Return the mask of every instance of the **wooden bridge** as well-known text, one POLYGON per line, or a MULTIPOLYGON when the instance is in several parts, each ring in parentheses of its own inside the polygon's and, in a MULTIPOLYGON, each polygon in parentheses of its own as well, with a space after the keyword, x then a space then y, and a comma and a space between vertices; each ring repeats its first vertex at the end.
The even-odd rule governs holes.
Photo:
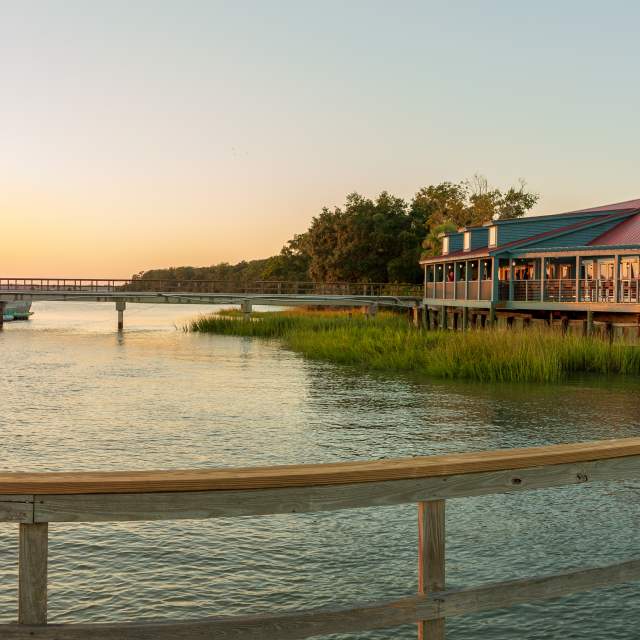
POLYGON ((414 284, 275 281, 240 282, 217 280, 153 280, 141 278, 127 279, 68 279, 46 278, 0 278, 0 326, 2 322, 2 311, 6 304, 17 300, 42 301, 86 301, 115 303, 118 316, 118 330, 123 330, 124 314, 127 303, 208 304, 239 304, 246 317, 250 316, 253 305, 277 306, 314 306, 347 307, 364 306, 374 313, 379 306, 413 309, 418 309, 422 302, 422 287, 414 284))
POLYGON ((120 472, 0 473, 0 521, 19 523, 19 562, 18 623, 0 625, 0 637, 7 640, 178 640, 182 639, 291 640, 338 633, 352 633, 416 623, 420 639, 441 640, 445 637, 445 618, 553 598, 640 579, 640 558, 609 566, 488 584, 468 589, 448 590, 445 579, 445 500, 581 484, 584 492, 596 481, 626 481, 640 476, 640 438, 621 440, 382 461, 234 469, 120 472), (314 609, 254 616, 220 617, 180 621, 47 625, 47 566, 49 523, 146 521, 288 514, 395 505, 417 502, 419 584, 416 595, 336 609, 314 609))

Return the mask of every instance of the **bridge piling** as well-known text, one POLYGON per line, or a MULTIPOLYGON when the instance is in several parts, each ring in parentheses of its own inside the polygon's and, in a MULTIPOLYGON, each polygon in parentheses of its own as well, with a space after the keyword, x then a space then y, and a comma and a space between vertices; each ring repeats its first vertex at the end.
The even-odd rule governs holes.
POLYGON ((4 322, 4 315, 7 304, 5 301, 0 301, 0 332, 3 328, 4 322))
POLYGON ((246 300, 242 301, 241 306, 241 311, 243 316, 243 320, 247 321, 251 321, 252 305, 251 300, 246 300))
POLYGON ((117 300, 115 304, 116 304, 116 309, 118 316, 117 325, 117 329, 118 333, 122 333, 124 326, 124 312, 126 308, 126 301, 122 300, 117 300))

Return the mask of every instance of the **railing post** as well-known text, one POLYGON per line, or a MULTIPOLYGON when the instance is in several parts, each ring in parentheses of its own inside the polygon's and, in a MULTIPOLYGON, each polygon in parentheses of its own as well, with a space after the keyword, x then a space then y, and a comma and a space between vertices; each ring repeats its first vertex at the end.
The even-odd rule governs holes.
MULTIPOLYGON (((431 501, 418 503, 418 557, 419 561, 418 570, 418 593, 423 594, 445 590, 445 500, 439 500, 431 501)), ((440 618, 436 620, 418 622, 418 640, 445 640, 445 618, 440 618)))
POLYGON ((44 625, 47 621, 47 574, 48 552, 48 523, 39 523, 37 524, 19 524, 19 603, 18 620, 19 624, 32 625, 44 625))

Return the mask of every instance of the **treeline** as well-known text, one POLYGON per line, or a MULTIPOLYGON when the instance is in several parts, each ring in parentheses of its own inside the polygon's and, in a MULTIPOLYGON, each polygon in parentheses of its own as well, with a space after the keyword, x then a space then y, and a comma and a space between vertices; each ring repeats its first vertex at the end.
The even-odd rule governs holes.
POLYGON ((172 280, 223 280, 236 283, 260 280, 374 282, 419 282, 421 277, 419 262, 421 255, 437 255, 441 249, 440 234, 463 226, 480 225, 493 219, 508 219, 521 217, 535 205, 540 196, 527 190, 525 181, 504 191, 490 187, 483 176, 476 175, 470 180, 457 183, 445 182, 420 189, 409 202, 384 191, 373 200, 356 193, 349 194, 343 207, 323 208, 318 216, 314 217, 308 230, 288 241, 277 256, 261 260, 244 261, 234 265, 223 263, 207 267, 182 267, 141 272, 134 278, 172 280))

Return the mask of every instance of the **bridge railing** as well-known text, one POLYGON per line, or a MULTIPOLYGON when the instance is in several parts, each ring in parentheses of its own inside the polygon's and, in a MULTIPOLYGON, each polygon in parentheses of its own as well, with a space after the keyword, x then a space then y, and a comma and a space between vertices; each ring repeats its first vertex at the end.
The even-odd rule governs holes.
POLYGON ((78 279, 38 278, 0 278, 0 292, 42 293, 47 292, 89 294, 108 294, 145 292, 221 294, 225 293, 263 295, 336 295, 359 296, 396 296, 421 297, 422 293, 421 286, 409 283, 331 282, 266 280, 248 281, 224 280, 189 280, 136 278, 132 279, 78 279))
POLYGON ((640 438, 383 461, 233 469, 122 472, 0 473, 0 521, 19 523, 18 623, 0 625, 0 637, 7 640, 45 639, 54 640, 112 640, 202 638, 293 640, 337 633, 351 633, 417 623, 419 638, 443 640, 447 617, 507 607, 640 579, 640 560, 564 573, 495 583, 467 589, 448 590, 445 579, 445 503, 446 499, 540 489, 568 485, 584 485, 584 491, 595 481, 626 480, 640 476, 640 438), (300 610, 253 616, 211 618, 177 621, 47 625, 48 523, 144 521, 286 514, 396 505, 417 502, 419 580, 416 595, 344 608, 300 610))

